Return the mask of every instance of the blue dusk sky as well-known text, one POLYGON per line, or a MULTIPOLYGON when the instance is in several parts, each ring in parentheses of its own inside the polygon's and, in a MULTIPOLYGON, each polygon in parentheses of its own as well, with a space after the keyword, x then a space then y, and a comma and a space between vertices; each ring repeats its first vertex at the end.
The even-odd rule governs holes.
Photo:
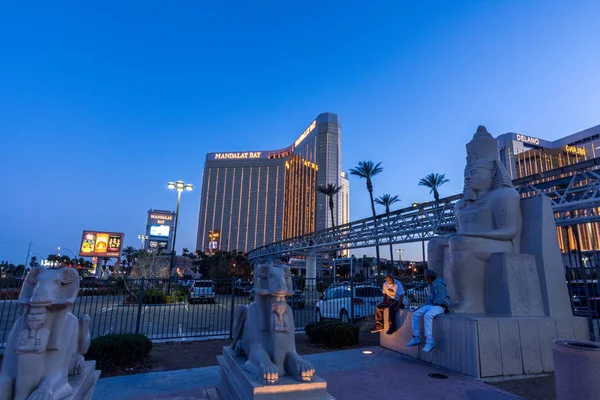
MULTIPOLYGON (((348 1, 144 1, 60 1, 4 2, 0 11, 0 147, 2 154, 0 181, 0 260, 24 264, 30 240, 33 254, 44 257, 60 246, 77 251, 83 229, 124 232, 126 245, 139 246, 138 234, 143 234, 148 209, 175 209, 177 195, 166 188, 167 181, 180 180, 196 185, 194 192, 182 194, 177 250, 195 247, 202 170, 206 152, 276 149, 290 145, 320 112, 339 113, 342 127, 343 169, 348 170, 362 160, 383 161, 384 172, 374 179, 375 196, 388 192, 401 197, 400 207, 432 198, 426 189, 416 185, 420 178, 431 172, 444 173, 451 181, 440 189, 443 197, 461 192, 466 143, 481 123, 495 136, 509 131, 551 140, 600 124, 600 2, 596 1, 348 1)), ((351 177, 351 219, 369 217, 370 207, 364 181, 351 177)), ((404 259, 421 260, 420 244, 404 245, 404 259)), ((355 254, 374 254, 372 250, 358 250, 355 254)))

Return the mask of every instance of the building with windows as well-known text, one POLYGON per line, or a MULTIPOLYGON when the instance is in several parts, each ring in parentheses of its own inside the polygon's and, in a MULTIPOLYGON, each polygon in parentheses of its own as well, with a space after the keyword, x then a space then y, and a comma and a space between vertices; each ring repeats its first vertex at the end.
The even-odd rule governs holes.
MULTIPOLYGON (((554 190, 567 187, 573 174, 577 172, 577 168, 568 168, 556 174, 543 174, 548 172, 600 157, 600 124, 579 132, 551 141, 516 133, 508 133, 498 136, 500 157, 510 177, 517 182, 524 182, 541 188, 554 190)), ((598 253, 600 249, 600 227, 598 223, 590 222, 557 228, 558 239, 565 265, 574 265, 573 256, 575 249, 592 254, 599 260, 598 253)), ((524 192, 523 196, 536 194, 524 192)), ((588 185, 583 180, 580 185, 588 185)), ((575 212, 573 218, 578 217, 575 212)))
POLYGON ((600 124, 591 128, 575 133, 554 141, 550 141, 517 133, 508 133, 498 136, 500 154, 500 158, 507 170, 511 179, 519 179, 593 158, 600 157, 600 124))
POLYGON ((343 188, 334 200, 334 213, 338 219, 337 224, 349 222, 348 200, 349 188, 347 174, 341 172, 341 131, 338 114, 324 113, 308 124, 291 145, 278 150, 208 153, 204 164, 197 236, 197 249, 208 253, 220 250, 236 250, 245 252, 267 244, 330 227, 328 202, 325 196, 317 196, 316 188, 320 185, 335 184, 343 188))

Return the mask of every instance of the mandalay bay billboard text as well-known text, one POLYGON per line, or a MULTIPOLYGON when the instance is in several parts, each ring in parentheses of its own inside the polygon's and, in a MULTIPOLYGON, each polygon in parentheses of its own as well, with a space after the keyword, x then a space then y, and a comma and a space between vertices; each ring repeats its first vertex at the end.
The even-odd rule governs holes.
POLYGON ((79 254, 80 257, 98 257, 119 258, 120 256, 124 235, 123 233, 88 231, 83 231, 79 254))

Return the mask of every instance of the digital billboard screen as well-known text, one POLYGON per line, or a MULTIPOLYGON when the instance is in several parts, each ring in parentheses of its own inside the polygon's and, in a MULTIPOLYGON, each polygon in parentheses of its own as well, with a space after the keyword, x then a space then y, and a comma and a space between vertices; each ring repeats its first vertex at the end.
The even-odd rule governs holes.
POLYGON ((216 230, 212 231, 209 231, 209 240, 208 247, 211 252, 220 250, 219 249, 220 233, 220 231, 216 230))
POLYGON ((83 231, 79 255, 81 257, 101 257, 118 258, 120 255, 124 234, 122 233, 101 232, 95 231, 83 231))
POLYGON ((150 239, 149 244, 150 249, 156 250, 167 249, 168 243, 168 241, 156 240, 151 240, 150 239))
POLYGON ((161 237, 169 237, 170 227, 166 225, 151 225, 150 228, 150 236, 161 237))

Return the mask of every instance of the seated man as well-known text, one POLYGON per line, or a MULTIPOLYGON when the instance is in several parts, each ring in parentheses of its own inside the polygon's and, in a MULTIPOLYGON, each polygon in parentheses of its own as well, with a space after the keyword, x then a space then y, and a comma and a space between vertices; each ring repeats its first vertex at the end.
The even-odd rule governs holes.
POLYGON ((414 346, 421 343, 420 322, 420 318, 424 316, 424 327, 426 340, 426 344, 423 349, 423 352, 429 352, 433 350, 435 346, 435 342, 432 331, 433 318, 438 315, 448 311, 450 303, 450 299, 447 293, 446 284, 442 278, 438 276, 435 271, 428 269, 425 272, 425 277, 428 283, 428 297, 424 305, 414 311, 412 320, 413 338, 406 346, 414 346))
POLYGON ((376 333, 383 330, 383 314, 385 309, 389 308, 388 318, 389 324, 389 328, 386 334, 392 334, 395 330, 396 315, 399 308, 405 308, 405 292, 401 283, 397 280, 395 280, 391 274, 387 274, 382 291, 384 295, 383 302, 377 305, 375 317, 375 328, 370 333, 376 333))

